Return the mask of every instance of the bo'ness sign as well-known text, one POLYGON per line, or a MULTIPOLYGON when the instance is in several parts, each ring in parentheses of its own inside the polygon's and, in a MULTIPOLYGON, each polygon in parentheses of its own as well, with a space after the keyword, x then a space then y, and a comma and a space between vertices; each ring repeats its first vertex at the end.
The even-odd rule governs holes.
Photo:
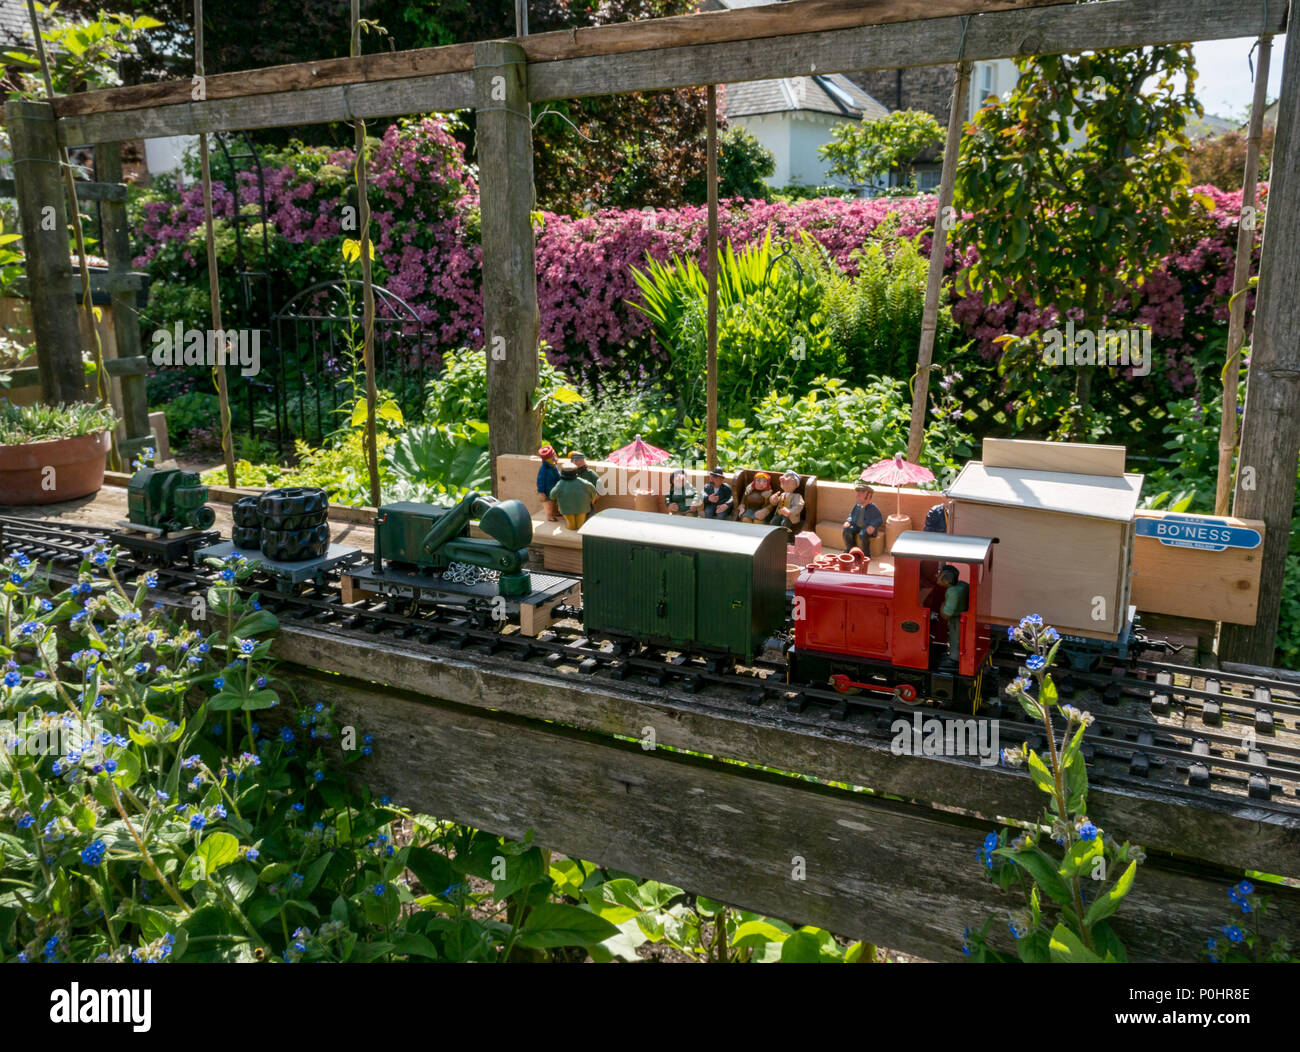
POLYGON ((1159 518, 1138 518, 1136 522, 1137 536, 1154 537, 1166 546, 1216 551, 1223 551, 1229 548, 1254 549, 1260 545, 1262 538, 1257 530, 1232 525, 1224 518, 1172 514, 1159 518))

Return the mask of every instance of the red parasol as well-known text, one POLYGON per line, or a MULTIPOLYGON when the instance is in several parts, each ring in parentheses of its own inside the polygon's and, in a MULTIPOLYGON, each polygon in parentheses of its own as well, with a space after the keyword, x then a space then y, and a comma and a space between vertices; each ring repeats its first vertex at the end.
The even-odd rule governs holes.
POLYGON ((672 458, 670 453, 645 442, 639 434, 633 442, 609 454, 607 460, 615 465, 625 467, 636 467, 657 465, 672 458))
POLYGON ((897 453, 892 459, 879 461, 865 468, 859 477, 862 481, 900 488, 897 495, 898 506, 897 512, 901 517, 901 489, 903 485, 921 483, 934 480, 935 476, 929 469, 906 460, 903 453, 897 453))

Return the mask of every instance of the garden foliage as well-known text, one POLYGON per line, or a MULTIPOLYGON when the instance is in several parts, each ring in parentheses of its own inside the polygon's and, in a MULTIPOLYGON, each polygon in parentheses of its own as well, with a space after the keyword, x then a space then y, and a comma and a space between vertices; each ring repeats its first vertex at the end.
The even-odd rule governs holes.
MULTIPOLYGON (((573 379, 639 384, 661 372, 667 357, 650 320, 633 305, 642 302, 632 269, 646 269, 648 255, 664 266, 675 256, 703 261, 705 209, 685 206, 645 210, 605 210, 589 216, 538 215, 538 297, 548 357, 573 379)), ((477 197, 452 121, 431 117, 387 128, 372 158, 378 280, 412 303, 442 350, 481 345, 477 197)), ((1133 296, 1108 306, 1112 319, 1151 326, 1157 355, 1151 377, 1125 379, 1119 388, 1144 391, 1157 407, 1217 378, 1227 318, 1240 195, 1202 187, 1190 206, 1190 218, 1133 296)), ((774 244, 811 238, 850 279, 882 254, 891 258, 912 241, 925 259, 934 217, 934 198, 922 197, 877 200, 723 201, 720 219, 721 241, 739 252, 771 236, 774 244)), ((351 151, 301 147, 270 154, 267 159, 272 273, 280 276, 271 296, 277 306, 308 284, 338 274, 351 151)), ((183 192, 164 177, 136 203, 139 263, 153 278, 145 341, 155 328, 202 318, 206 310, 200 191, 192 182, 183 192)), ((1060 320, 1053 308, 1034 305, 1026 290, 1000 303, 972 290, 952 293, 953 347, 972 339, 978 358, 994 362, 1001 354, 996 337, 1047 329, 1060 320)), ((257 190, 247 172, 232 178, 218 165, 215 192, 223 284, 233 288, 233 185, 237 185, 241 209, 254 204, 257 190)), ((207 380, 172 371, 154 384, 153 401, 165 402, 207 380)), ((979 260, 977 250, 960 240, 947 251, 947 274, 954 279, 979 260)), ((1014 409, 1026 388, 1005 386, 1000 396, 1014 409)), ((877 360, 863 366, 862 375, 898 372, 877 360)), ((888 350, 899 359, 910 333, 899 332, 888 350)), ((818 303, 828 319, 847 316, 818 303)), ((260 237, 247 240, 256 257, 260 237)))
POLYGON ((365 730, 339 723, 326 701, 295 698, 268 655, 278 624, 246 587, 252 568, 236 559, 209 563, 219 574, 204 598, 208 618, 183 621, 157 601, 153 574, 131 584, 119 573, 116 551, 99 541, 86 549, 76 578, 64 584, 23 554, 0 561, 0 962, 303 962, 552 960, 573 952, 599 960, 636 960, 639 946, 661 942, 701 960, 869 960, 867 946, 844 946, 823 930, 792 925, 539 849, 410 811, 370 792, 357 768, 379 745, 365 730))
POLYGON ((1002 761, 1009 766, 1025 766, 1038 789, 1049 798, 1042 821, 1015 834, 1008 830, 989 833, 979 853, 980 862, 1003 891, 1017 888, 1024 894, 1024 906, 1008 913, 1007 926, 1016 945, 1013 955, 990 944, 991 917, 976 933, 967 928, 962 950, 975 962, 1078 963, 1125 962, 1128 954, 1109 922, 1131 889, 1145 852, 1125 841, 1122 845, 1088 819, 1088 775, 1083 749, 1085 731, 1095 720, 1091 714, 1061 703, 1051 672, 1062 637, 1036 615, 1029 615, 1008 629, 1008 637, 1029 652, 1025 662, 1031 677, 1019 677, 1006 689, 1032 721, 1041 724, 1047 746, 1046 757, 1026 745, 1003 750, 1002 761), (1054 716, 1065 720, 1059 739, 1054 716))

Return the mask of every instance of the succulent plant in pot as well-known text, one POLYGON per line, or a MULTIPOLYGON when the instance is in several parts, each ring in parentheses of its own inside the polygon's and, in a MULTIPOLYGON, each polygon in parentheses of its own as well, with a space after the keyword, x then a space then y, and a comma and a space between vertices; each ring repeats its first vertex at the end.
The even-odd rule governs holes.
POLYGON ((102 486, 106 459, 110 447, 110 430, 118 424, 112 409, 97 403, 19 406, 0 398, 0 505, 23 505, 46 504, 78 498, 95 492, 102 486))

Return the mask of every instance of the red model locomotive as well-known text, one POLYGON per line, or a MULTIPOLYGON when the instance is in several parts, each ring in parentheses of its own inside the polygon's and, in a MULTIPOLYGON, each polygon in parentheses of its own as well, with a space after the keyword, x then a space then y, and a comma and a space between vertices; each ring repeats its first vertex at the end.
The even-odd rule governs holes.
POLYGON ((924 698, 978 709, 986 690, 997 690, 992 676, 984 682, 992 662, 993 630, 988 621, 992 590, 993 538, 911 531, 900 534, 892 549, 894 572, 891 577, 867 573, 865 560, 842 555, 836 569, 811 568, 800 575, 795 586, 794 645, 788 654, 788 676, 791 683, 828 682, 842 691, 859 690, 890 694, 909 702, 924 698))

